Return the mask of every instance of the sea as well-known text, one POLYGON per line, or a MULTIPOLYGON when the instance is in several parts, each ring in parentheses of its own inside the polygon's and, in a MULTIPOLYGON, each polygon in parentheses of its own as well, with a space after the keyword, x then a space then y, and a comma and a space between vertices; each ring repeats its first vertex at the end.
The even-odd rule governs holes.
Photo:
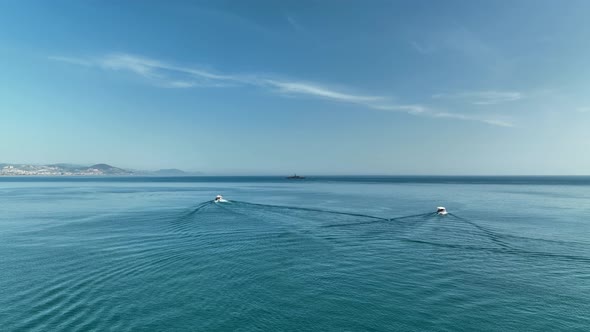
POLYGON ((317 177, 291 181, 282 177, 179 177, 175 178, 101 177, 0 177, 0 331, 590 331, 590 177, 375 177, 317 177), (437 206, 447 207, 448 215, 436 215, 437 206), (212 202, 219 193, 227 202, 212 202))

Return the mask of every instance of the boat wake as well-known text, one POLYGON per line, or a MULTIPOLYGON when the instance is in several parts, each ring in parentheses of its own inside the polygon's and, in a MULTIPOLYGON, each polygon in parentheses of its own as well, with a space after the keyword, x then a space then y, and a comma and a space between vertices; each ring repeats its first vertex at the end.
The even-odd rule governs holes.
MULTIPOLYGON (((209 201, 198 204, 182 219, 186 222, 188 218, 196 218, 196 214, 210 206, 241 219, 246 223, 250 221, 280 220, 282 227, 291 227, 291 231, 298 228, 300 233, 325 239, 350 238, 351 232, 364 240, 371 238, 378 240, 389 239, 457 250, 477 250, 503 254, 562 259, 590 262, 590 256, 571 254, 571 252, 583 253, 589 251, 584 244, 506 234, 472 220, 450 213, 443 215, 435 211, 408 215, 389 217, 308 207, 274 205, 231 200, 225 204, 213 204, 209 201)), ((209 217, 215 216, 215 212, 211 211, 209 217)))
MULTIPOLYGON (((222 330, 226 325, 204 325, 202 317, 212 312, 209 323, 236 304, 253 306, 252 319, 260 318, 258 308, 291 308, 301 303, 308 304, 323 296, 326 302, 313 309, 318 310, 337 299, 347 300, 368 294, 358 306, 373 302, 372 294, 386 294, 385 299, 409 298, 419 299, 431 296, 434 308, 438 308, 464 286, 486 285, 490 295, 517 282, 512 291, 522 291, 528 304, 529 295, 553 291, 546 286, 558 283, 575 285, 587 283, 590 254, 588 244, 530 237, 500 231, 492 221, 449 213, 443 216, 434 211, 394 216, 306 207, 274 205, 240 201, 215 202, 210 200, 183 209, 161 210, 107 214, 14 234, 3 244, 7 254, 1 271, 4 289, 11 289, 11 293, 0 298, 0 304, 11 307, 10 315, 2 316, 5 330, 79 330, 161 330, 164 325, 146 325, 145 317, 156 317, 178 330, 191 326, 202 326, 222 330), (435 293, 445 287, 451 289, 447 298, 435 293), (357 290, 361 286, 362 292, 345 293, 341 290, 357 290), (282 285, 280 291, 268 285, 282 285), (270 299, 276 299, 273 306, 268 305, 270 299), (178 324, 180 311, 184 321, 178 324)), ((580 288, 573 287, 569 297, 579 302, 569 302, 573 310, 584 311, 587 296, 576 294, 580 288)), ((279 316, 274 311, 251 325, 272 330, 265 320, 279 316)), ((559 287, 553 303, 562 305, 564 296, 559 287)), ((459 305, 459 313, 463 316, 465 306, 459 305)), ((312 316, 315 311, 308 311, 304 317, 312 316)), ((383 317, 388 317, 389 311, 383 309, 383 317)), ((483 301, 482 310, 490 303, 483 301)), ((235 324, 243 324, 238 316, 235 324)))

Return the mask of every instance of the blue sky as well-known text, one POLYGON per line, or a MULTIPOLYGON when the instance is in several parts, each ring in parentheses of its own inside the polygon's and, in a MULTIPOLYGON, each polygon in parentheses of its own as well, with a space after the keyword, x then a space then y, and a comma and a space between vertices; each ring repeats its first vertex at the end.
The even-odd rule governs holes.
POLYGON ((590 26, 588 1, 84 1, 0 1, 0 163, 45 163, 64 162, 84 164, 103 162, 123 167, 143 169, 176 168, 219 174, 542 174, 590 174, 590 26))

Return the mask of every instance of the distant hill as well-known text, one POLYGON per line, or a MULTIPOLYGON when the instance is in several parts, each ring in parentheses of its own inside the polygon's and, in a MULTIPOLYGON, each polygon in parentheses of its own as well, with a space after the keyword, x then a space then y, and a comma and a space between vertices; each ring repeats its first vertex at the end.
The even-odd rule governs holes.
POLYGON ((116 167, 106 164, 96 164, 87 168, 87 171, 94 172, 98 172, 102 174, 100 175, 131 175, 135 174, 131 171, 116 167))
POLYGON ((87 166, 75 164, 65 163, 58 163, 54 164, 50 164, 46 166, 53 166, 60 167, 66 169, 78 169, 87 168, 87 166))
POLYGON ((21 164, 11 164, 5 163, 0 165, 0 176, 129 176, 136 175, 136 172, 116 167, 106 164, 96 164, 91 166, 87 166, 68 164, 63 163, 43 165, 21 164))
POLYGON ((100 163, 89 166, 62 163, 42 165, 0 163, 0 176, 163 176, 180 176, 201 175, 201 173, 192 172, 188 173, 178 169, 162 169, 155 171, 146 171, 130 170, 117 167, 104 163, 100 163))
POLYGON ((151 174, 158 176, 185 176, 189 175, 188 173, 178 169, 162 169, 155 171, 151 174))

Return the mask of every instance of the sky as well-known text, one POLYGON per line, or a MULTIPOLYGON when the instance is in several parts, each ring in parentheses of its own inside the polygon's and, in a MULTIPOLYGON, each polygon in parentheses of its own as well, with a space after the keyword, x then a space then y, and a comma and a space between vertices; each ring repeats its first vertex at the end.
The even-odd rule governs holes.
POLYGON ((303 174, 438 175, 590 175, 590 1, 454 1, 333 1, 57 1, 0 0, 0 163, 67 163, 82 164, 107 163, 119 167, 148 170, 174 168, 214 175, 303 174))

